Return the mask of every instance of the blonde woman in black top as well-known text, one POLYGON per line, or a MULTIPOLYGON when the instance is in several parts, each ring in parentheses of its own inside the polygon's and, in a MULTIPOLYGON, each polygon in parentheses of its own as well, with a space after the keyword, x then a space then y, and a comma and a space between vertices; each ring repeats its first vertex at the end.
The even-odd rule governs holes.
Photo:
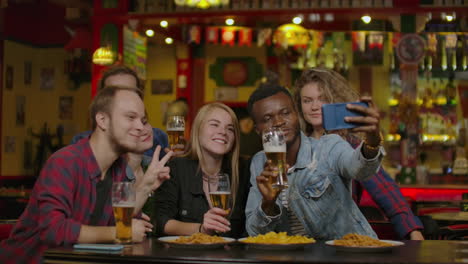
POLYGON ((249 177, 248 166, 239 163, 239 127, 237 119, 232 109, 221 103, 216 102, 205 105, 201 108, 194 120, 191 132, 191 137, 188 152, 184 157, 176 158, 169 163, 171 178, 167 181, 157 190, 154 204, 156 233, 158 236, 165 235, 189 235, 199 232, 210 234, 227 232, 226 236, 237 237, 244 235, 245 225, 244 209, 249 187, 248 182, 249 177), (233 203, 233 210, 230 216, 223 210, 219 208, 213 208, 209 199, 208 190, 208 177, 221 172, 229 174, 231 182, 231 191, 233 203))

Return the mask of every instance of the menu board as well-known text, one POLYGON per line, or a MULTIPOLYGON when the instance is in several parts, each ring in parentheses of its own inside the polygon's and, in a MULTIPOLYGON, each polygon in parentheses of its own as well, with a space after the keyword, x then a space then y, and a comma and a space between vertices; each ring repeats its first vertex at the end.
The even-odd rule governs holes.
POLYGON ((138 75, 141 80, 146 80, 146 69, 147 47, 147 39, 136 32, 132 31, 126 26, 124 26, 123 33, 123 47, 124 45, 123 54, 123 63, 127 66, 134 70, 138 75))

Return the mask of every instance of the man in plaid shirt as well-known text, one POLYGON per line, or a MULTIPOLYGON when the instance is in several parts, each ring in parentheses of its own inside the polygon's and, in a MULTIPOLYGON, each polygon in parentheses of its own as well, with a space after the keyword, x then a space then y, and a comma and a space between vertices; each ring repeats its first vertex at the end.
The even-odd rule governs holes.
MULTIPOLYGON (((110 86, 100 91, 93 101, 90 108, 93 130, 91 137, 83 139, 54 153, 44 166, 31 194, 27 207, 8 238, 0 243, 0 263, 36 263, 41 261, 42 254, 48 247, 69 246, 76 243, 112 243, 115 237, 115 223, 113 214, 110 190, 108 185, 115 181, 128 181, 125 172, 126 163, 120 156, 125 153, 139 151, 140 143, 148 138, 145 109, 142 99, 142 92, 138 88, 110 86), (96 191, 97 186, 107 181, 107 192, 96 191)), ((136 213, 140 210, 149 194, 165 180, 169 178, 169 168, 164 165, 172 155, 172 151, 159 161, 160 147, 157 147, 153 159, 137 189, 136 213)), ((152 227, 145 215, 142 219, 132 219, 132 237, 134 242, 141 242, 152 227)))

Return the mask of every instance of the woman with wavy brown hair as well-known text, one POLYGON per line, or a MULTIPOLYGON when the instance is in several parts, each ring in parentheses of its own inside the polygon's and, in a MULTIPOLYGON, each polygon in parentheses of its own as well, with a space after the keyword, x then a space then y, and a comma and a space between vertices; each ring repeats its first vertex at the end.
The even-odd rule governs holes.
MULTIPOLYGON (((366 96, 360 98, 357 91, 351 88, 345 78, 333 70, 318 67, 304 70, 300 77, 296 80, 294 90, 295 102, 298 108, 304 131, 309 137, 319 138, 323 135, 330 132, 325 130, 323 126, 322 109, 322 104, 351 102, 360 100, 367 101, 371 106, 375 108, 370 97, 366 96)), ((423 227, 419 219, 414 215, 393 179, 381 167, 376 175, 365 182, 359 182, 369 193, 373 199, 379 206, 390 220, 400 238, 414 239, 419 240, 424 239, 420 231, 423 227)), ((355 148, 361 144, 362 139, 352 130, 344 130, 332 131, 341 135, 355 148)), ((379 119, 379 116, 367 118, 370 122, 361 124, 363 126, 371 126, 373 119, 379 119)), ((360 193, 354 192, 356 200, 360 193)), ((357 190, 360 188, 353 188, 357 190)))

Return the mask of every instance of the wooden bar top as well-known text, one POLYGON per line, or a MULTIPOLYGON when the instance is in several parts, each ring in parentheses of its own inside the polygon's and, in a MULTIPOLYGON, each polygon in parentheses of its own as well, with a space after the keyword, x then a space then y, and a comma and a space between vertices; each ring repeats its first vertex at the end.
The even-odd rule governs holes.
POLYGON ((238 243, 218 249, 184 249, 167 247, 153 238, 147 240, 142 243, 130 245, 120 252, 114 253, 82 251, 77 251, 70 248, 47 249, 44 256, 44 263, 164 263, 348 263, 442 263, 468 263, 468 242, 443 240, 409 241, 403 241, 405 245, 393 249, 387 252, 373 253, 345 252, 337 251, 334 247, 326 245, 323 241, 312 244, 296 250, 268 250, 254 249, 238 243))

